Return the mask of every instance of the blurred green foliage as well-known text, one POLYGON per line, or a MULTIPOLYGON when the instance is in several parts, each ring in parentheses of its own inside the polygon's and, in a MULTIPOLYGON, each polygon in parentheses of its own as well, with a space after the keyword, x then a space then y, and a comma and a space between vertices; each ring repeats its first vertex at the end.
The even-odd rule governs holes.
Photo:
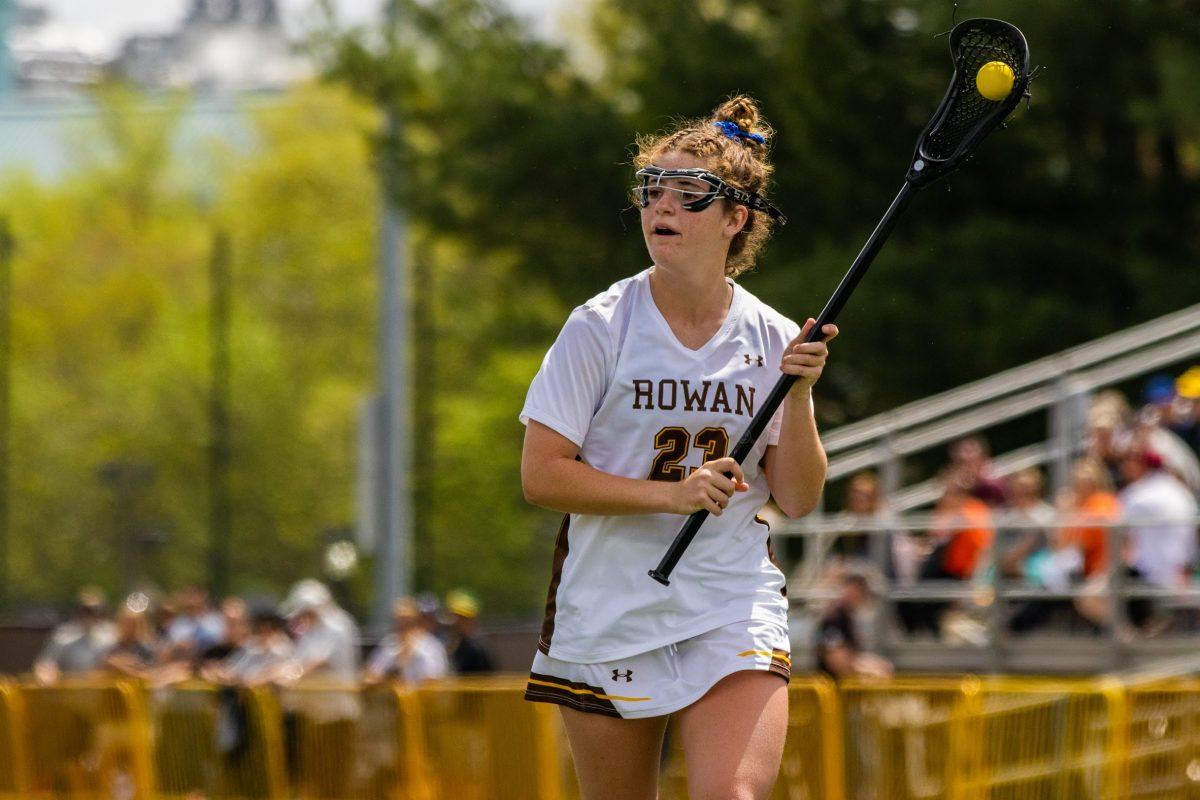
MULTIPOLYGON (((165 525, 170 545, 151 550, 146 572, 162 584, 204 579, 206 528, 207 252, 214 227, 230 230, 234 249, 233 392, 235 589, 271 588, 318 569, 321 530, 353 520, 355 409, 374 384, 376 187, 379 174, 411 220, 410 265, 417 310, 412 377, 417 413, 414 481, 420 587, 473 586, 490 613, 529 614, 543 597, 555 516, 524 505, 517 477, 522 430, 515 418, 530 378, 569 309, 647 262, 627 196, 632 141, 681 117, 703 116, 735 90, 755 95, 776 130, 774 201, 791 217, 745 285, 790 316, 815 315, 901 183, 917 135, 943 94, 952 70, 942 33, 951 27, 951 4, 938 0, 593 0, 570 48, 538 39, 493 0, 396 0, 390 26, 325 33, 314 44, 336 89, 303 88, 258 120, 260 146, 249 154, 216 155, 217 190, 205 201, 190 194, 163 145, 171 129, 122 126, 124 96, 109 97, 102 137, 108 148, 57 185, 11 180, 0 192, 21 244, 15 277, 14 562, 20 599, 52 599, 85 580, 121 585, 122 512, 165 525), (96 476, 103 464, 151 463, 156 474, 133 510, 114 507, 117 491, 96 476)), ((1194 0, 1099 0, 1089 3, 978 0, 960 3, 959 16, 1002 16, 1025 30, 1037 65, 1034 100, 959 173, 919 195, 840 321, 844 333, 817 396, 827 426, 893 406, 1190 304, 1200 293, 1200 9, 1194 0)))

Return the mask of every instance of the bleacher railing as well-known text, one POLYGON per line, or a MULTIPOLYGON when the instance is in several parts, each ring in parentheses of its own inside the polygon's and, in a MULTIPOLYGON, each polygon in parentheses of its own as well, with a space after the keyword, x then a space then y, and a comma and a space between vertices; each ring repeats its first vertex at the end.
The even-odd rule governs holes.
MULTIPOLYGON (((0 798, 114 799, 137 798, 362 798, 571 800, 578 797, 559 715, 552 706, 523 702, 523 680, 515 676, 435 684, 413 691, 397 687, 314 686, 228 691, 195 682, 157 690, 123 682, 75 682, 49 688, 5 679, 0 690, 0 798)), ((789 735, 773 800, 1027 800, 1185 798, 1200 796, 1200 679, 1190 674, 1144 680, 934 676, 908 676, 886 681, 847 680, 837 686, 822 676, 796 676, 790 685, 789 735)), ((686 770, 676 736, 670 742, 661 784, 662 800, 686 798, 686 770)))
MULTIPOLYGON (((897 662, 903 670, 922 670, 934 661, 942 668, 989 672, 1080 673, 1102 668, 1125 669, 1163 657, 1194 653, 1200 643, 1200 575, 1181 573, 1179 585, 1166 587, 1131 578, 1126 572, 1123 543, 1130 529, 1186 524, 1200 530, 1200 517, 1181 518, 1127 516, 1108 520, 1065 514, 1036 523, 1009 511, 992 514, 989 527, 996 533, 991 546, 981 554, 979 566, 970 580, 939 579, 903 583, 895 578, 884 578, 875 587, 878 601, 872 635, 873 648, 897 662), (1106 573, 1103 581, 1075 581, 1059 591, 1003 575, 995 562, 1027 530, 1041 530, 1051 534, 1061 528, 1103 529, 1106 533, 1106 573), (1085 597, 1108 608, 1112 620, 1103 630, 1072 634, 1058 633, 1057 651, 1048 653, 1044 633, 1018 637, 1006 630, 1007 617, 1021 604, 1042 601, 1071 603, 1085 597), (914 602, 943 602, 952 604, 980 623, 979 640, 952 645, 907 638, 897 622, 897 605, 914 602), (1154 603, 1161 617, 1183 620, 1152 636, 1133 631, 1128 620, 1129 603, 1140 600, 1154 603)), ((836 585, 823 582, 836 539, 844 534, 871 538, 874 566, 886 562, 878 554, 894 536, 976 526, 927 514, 885 515, 870 517, 832 515, 793 527, 791 534, 807 538, 805 559, 789 577, 788 591, 794 621, 810 624, 829 601, 841 592, 836 585)))
POLYGON ((1093 391, 1170 366, 1200 354, 1200 303, 1179 311, 1074 348, 824 433, 821 440, 829 457, 828 481, 835 481, 867 468, 879 468, 893 512, 913 510, 936 499, 936 488, 930 480, 905 487, 901 468, 905 457, 942 445, 962 436, 1041 411, 1049 410, 1046 439, 995 457, 992 465, 999 477, 1032 465, 1050 463, 1052 489, 1066 484, 1071 457, 1081 448, 1086 398, 1093 391))

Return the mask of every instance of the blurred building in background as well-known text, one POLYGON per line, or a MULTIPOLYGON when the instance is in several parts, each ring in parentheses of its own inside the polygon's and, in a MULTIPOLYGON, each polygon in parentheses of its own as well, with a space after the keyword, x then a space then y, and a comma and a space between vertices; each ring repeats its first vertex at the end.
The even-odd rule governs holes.
POLYGON ((188 90, 209 94, 280 90, 312 73, 310 65, 286 35, 276 0, 193 0, 177 29, 163 34, 132 34, 125 38, 111 58, 62 35, 53 14, 30 2, 13 5, 14 0, 9 0, 6 35, 10 76, 18 99, 73 97, 106 79, 120 79, 147 91, 188 90))
POLYGON ((0 0, 0 163, 0 171, 16 168, 28 170, 43 178, 54 178, 70 165, 72 148, 65 145, 74 131, 96 117, 89 93, 105 82, 116 81, 135 87, 149 95, 183 91, 191 98, 177 125, 179 147, 214 138, 240 147, 249 137, 243 114, 248 103, 269 102, 289 86, 312 75, 313 66, 287 34, 276 0, 188 0, 188 8, 175 30, 152 34, 132 32, 105 48, 72 35, 48 9, 33 0, 0 0))

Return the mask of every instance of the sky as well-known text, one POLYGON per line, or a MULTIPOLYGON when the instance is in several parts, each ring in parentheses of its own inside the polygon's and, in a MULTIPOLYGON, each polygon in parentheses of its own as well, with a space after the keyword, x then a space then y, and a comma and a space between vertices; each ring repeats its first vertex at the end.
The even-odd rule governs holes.
MULTIPOLYGON (((174 30, 190 5, 190 0, 35 0, 21 0, 26 5, 45 7, 50 13, 52 22, 40 35, 39 42, 47 46, 77 48, 98 56, 112 57, 124 37, 133 34, 159 34, 174 30)), ((505 0, 517 13, 532 20, 536 30, 547 36, 555 32, 557 13, 566 5, 566 0, 505 0)), ((350 24, 368 21, 377 15, 383 0, 334 0, 341 21, 350 24)), ((288 26, 293 31, 300 30, 307 13, 311 13, 314 0, 278 0, 288 26)))

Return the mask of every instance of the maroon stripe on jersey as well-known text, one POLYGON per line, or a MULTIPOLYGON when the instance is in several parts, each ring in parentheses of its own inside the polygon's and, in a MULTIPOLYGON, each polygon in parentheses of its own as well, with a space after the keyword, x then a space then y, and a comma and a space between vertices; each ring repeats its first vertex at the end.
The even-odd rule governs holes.
POLYGON ((790 658, 790 654, 785 651, 778 649, 773 649, 771 662, 769 666, 769 671, 780 675, 786 680, 790 680, 791 671, 790 658))
MULTIPOLYGON (((768 534, 767 543, 766 541, 769 560, 783 573, 783 569, 776 557, 773 548, 772 540, 768 534)), ((786 573, 785 574, 785 580, 781 590, 781 595, 787 598, 786 573)), ((757 516, 754 520, 760 522, 767 527, 769 532, 769 524, 764 520, 757 516)))
POLYGON ((548 656, 555 626, 556 598, 559 585, 561 581, 563 566, 569 551, 568 532, 570 515, 566 514, 561 523, 556 540, 551 579, 549 587, 544 619, 538 643, 539 650, 548 656))

